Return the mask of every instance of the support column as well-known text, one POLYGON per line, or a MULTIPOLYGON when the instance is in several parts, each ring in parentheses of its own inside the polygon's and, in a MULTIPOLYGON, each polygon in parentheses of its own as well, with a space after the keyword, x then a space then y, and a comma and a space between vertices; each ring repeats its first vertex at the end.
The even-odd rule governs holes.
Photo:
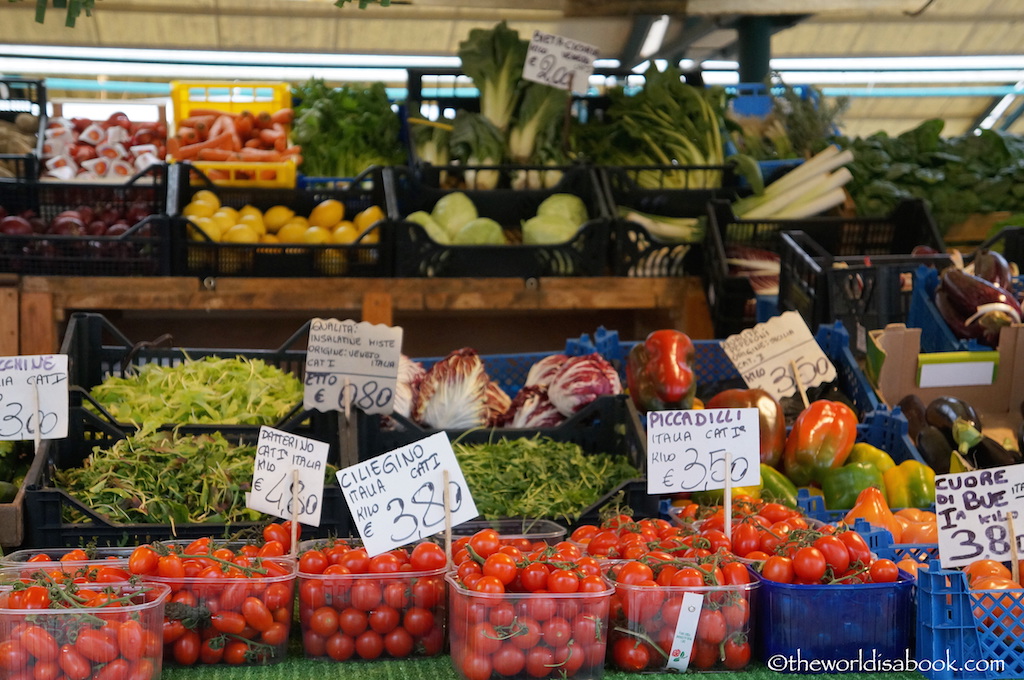
POLYGON ((759 83, 764 81, 769 74, 771 51, 771 39, 773 28, 773 18, 769 16, 746 16, 737 21, 738 41, 739 78, 741 83, 759 83))

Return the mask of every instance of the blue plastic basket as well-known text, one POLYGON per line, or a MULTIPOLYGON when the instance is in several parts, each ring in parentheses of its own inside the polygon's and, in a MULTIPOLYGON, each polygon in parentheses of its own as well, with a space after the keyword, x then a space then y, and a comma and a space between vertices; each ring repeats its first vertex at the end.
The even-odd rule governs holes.
POLYGON ((937 559, 918 571, 918 602, 916 633, 916 657, 919 662, 930 662, 927 668, 922 665, 919 669, 925 677, 940 680, 1024 678, 1024 589, 1000 591, 970 591, 965 573, 960 571, 943 569, 937 559))
MULTIPOLYGON (((888 583, 798 585, 775 582, 759 577, 761 586, 757 611, 760 660, 765 661, 778 655, 792 660, 798 658, 817 661, 855 661, 859 659, 904 660, 912 651, 911 639, 914 617, 914 577, 901 571, 898 582, 888 583)), ((797 672, 809 672, 813 669, 798 668, 797 672)))
POLYGON ((955 337, 933 302, 935 291, 939 281, 939 272, 933 268, 919 267, 914 274, 913 288, 906 326, 922 329, 920 344, 922 352, 943 352, 981 350, 988 349, 974 340, 962 340, 955 337))

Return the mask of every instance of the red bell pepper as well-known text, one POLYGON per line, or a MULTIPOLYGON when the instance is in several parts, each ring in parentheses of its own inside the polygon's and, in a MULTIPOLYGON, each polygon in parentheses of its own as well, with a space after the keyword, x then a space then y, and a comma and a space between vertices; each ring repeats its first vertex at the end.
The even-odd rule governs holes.
POLYGON ((788 436, 783 456, 784 473, 799 487, 822 482, 826 471, 844 464, 856 441, 858 418, 855 412, 841 401, 819 400, 812 403, 799 414, 788 436))
POLYGON ((627 357, 626 375, 628 389, 634 403, 641 412, 676 409, 687 409, 692 407, 696 392, 696 381, 692 366, 694 358, 694 345, 686 334, 671 328, 651 332, 643 343, 639 343, 632 348, 627 357))
POLYGON ((760 462, 776 468, 780 465, 786 441, 786 429, 785 416, 781 404, 767 391, 756 388, 750 389, 730 389, 719 392, 704 404, 706 408, 755 408, 759 409, 760 455, 760 462))

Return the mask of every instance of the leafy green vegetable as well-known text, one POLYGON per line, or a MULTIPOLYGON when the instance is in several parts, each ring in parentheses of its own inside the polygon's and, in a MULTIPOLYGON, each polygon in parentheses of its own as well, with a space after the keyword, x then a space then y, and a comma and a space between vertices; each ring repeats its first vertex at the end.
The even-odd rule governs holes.
POLYGON ((154 363, 143 364, 134 375, 123 377, 112 376, 90 390, 91 396, 119 422, 131 423, 145 433, 167 424, 233 424, 272 425, 277 423, 302 401, 303 387, 299 378, 259 359, 208 357, 198 360, 188 360, 174 366, 165 366, 154 363))
POLYGON ((570 92, 539 83, 524 82, 522 102, 515 112, 515 120, 509 132, 509 155, 514 163, 529 163, 535 161, 540 132, 550 129, 559 122, 566 112, 566 107, 570 92))
POLYGON ((393 110, 383 83, 375 83, 362 87, 353 84, 331 89, 322 79, 312 78, 300 86, 293 87, 292 94, 297 101, 291 138, 294 143, 302 146, 302 172, 308 176, 355 177, 373 165, 398 165, 405 161, 406 153, 399 137, 401 123, 398 114, 393 110))
POLYGON ((547 437, 537 436, 532 438, 504 439, 482 444, 453 443, 453 448, 480 514, 487 519, 506 517, 555 518, 571 522, 604 495, 625 481, 642 476, 624 457, 605 453, 586 454, 578 444, 556 441, 547 437))
MULTIPOLYGON (((466 111, 459 111, 455 118, 450 139, 451 156, 467 166, 498 166, 504 161, 506 152, 506 143, 502 132, 489 120, 484 115, 466 111)), ((468 187, 476 189, 491 189, 497 185, 499 178, 499 170, 467 170, 464 175, 468 187)))
POLYGON ((471 78, 480 92, 480 111, 501 133, 507 130, 521 94, 519 85, 529 43, 519 37, 518 32, 508 27, 503 20, 492 29, 475 28, 470 31, 467 39, 459 43, 458 55, 464 72, 471 78))
POLYGON ((557 193, 545 198, 538 207, 536 214, 540 216, 559 216, 578 227, 588 220, 588 212, 586 206, 581 198, 575 194, 557 193))
POLYGON ((575 235, 580 229, 580 223, 567 219, 564 215, 554 214, 547 215, 537 215, 525 221, 522 226, 523 244, 530 245, 559 244, 567 241, 575 235))
POLYGON ((465 193, 457 191, 443 195, 435 204, 430 216, 437 225, 444 229, 451 239, 466 224, 478 217, 477 209, 472 201, 465 193))
POLYGON ((491 218, 479 217, 462 226, 454 236, 453 243, 457 245, 505 245, 507 240, 500 224, 491 218))

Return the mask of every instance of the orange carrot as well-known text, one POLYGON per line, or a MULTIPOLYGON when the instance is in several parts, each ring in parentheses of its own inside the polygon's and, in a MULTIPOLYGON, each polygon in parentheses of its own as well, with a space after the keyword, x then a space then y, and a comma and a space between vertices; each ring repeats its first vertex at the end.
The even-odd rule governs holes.
POLYGON ((251 113, 246 111, 239 115, 234 122, 237 134, 243 139, 248 139, 254 127, 254 118, 251 113))
POLYGON ((230 179, 230 171, 219 169, 210 169, 205 171, 206 177, 212 181, 225 181, 230 179))
POLYGON ((217 116, 211 115, 201 115, 199 116, 190 116, 181 120, 177 123, 178 127, 191 127, 196 128, 201 125, 208 129, 211 124, 213 123, 217 116))
POLYGON ((176 137, 172 137, 167 140, 166 147, 165 151, 167 156, 174 158, 178 158, 178 152, 181 146, 181 142, 176 137))
POLYGON ((216 161, 222 161, 241 160, 240 154, 232 150, 224 149, 208 148, 199 150, 197 155, 199 160, 216 161))
POLYGON ((195 143, 201 140, 195 128, 189 127, 180 127, 177 131, 176 136, 184 145, 195 143))
POLYGON ((278 151, 279 153, 283 153, 288 146, 287 139, 284 135, 275 140, 273 146, 274 150, 278 151))
POLYGON ((189 114, 190 117, 195 116, 211 116, 218 117, 222 115, 226 115, 232 117, 232 118, 238 115, 238 114, 211 108, 203 108, 194 108, 190 109, 189 114))
POLYGON ((263 144, 261 140, 257 136, 244 141, 246 142, 242 145, 247 148, 256 148, 258 149, 263 148, 263 144))
POLYGON ((279 123, 285 125, 289 125, 292 123, 294 116, 294 112, 292 108, 283 108, 271 114, 271 118, 274 123, 279 123))
POLYGON ((268 147, 273 147, 279 139, 285 139, 285 135, 283 131, 271 129, 262 129, 259 134, 260 140, 268 147))
POLYGON ((210 137, 224 133, 230 133, 231 148, 237 151, 241 149, 242 145, 241 140, 236 131, 234 124, 234 119, 229 116, 224 115, 217 118, 210 130, 210 137))
POLYGON ((262 128, 269 128, 273 125, 273 121, 270 113, 268 112, 264 111, 259 113, 257 117, 255 122, 257 127, 262 128))
POLYGON ((250 148, 243 148, 240 154, 243 160, 257 162, 280 162, 282 158, 280 153, 276 151, 250 148))
POLYGON ((211 137, 205 141, 181 146, 174 156, 178 160, 185 160, 195 158, 200 150, 205 149, 211 149, 224 148, 224 144, 230 144, 231 138, 231 133, 225 132, 215 137, 211 137))

